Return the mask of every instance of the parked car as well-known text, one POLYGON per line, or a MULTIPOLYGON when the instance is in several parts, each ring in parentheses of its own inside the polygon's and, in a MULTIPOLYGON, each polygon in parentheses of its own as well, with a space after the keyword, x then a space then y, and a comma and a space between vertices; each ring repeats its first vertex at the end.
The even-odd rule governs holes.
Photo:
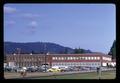
POLYGON ((29 67, 29 69, 28 67, 26 71, 29 72, 36 72, 37 70, 37 68, 35 68, 29 67))
POLYGON ((61 72, 61 69, 55 68, 51 68, 46 71, 50 72, 61 72))
POLYGON ((8 66, 6 66, 5 68, 4 66, 4 71, 7 72, 11 72, 12 70, 12 68, 8 66))
POLYGON ((23 72, 26 70, 24 69, 21 68, 17 69, 17 71, 18 73, 23 72))
POLYGON ((90 67, 81 67, 81 70, 88 70, 86 71, 90 70, 90 67))

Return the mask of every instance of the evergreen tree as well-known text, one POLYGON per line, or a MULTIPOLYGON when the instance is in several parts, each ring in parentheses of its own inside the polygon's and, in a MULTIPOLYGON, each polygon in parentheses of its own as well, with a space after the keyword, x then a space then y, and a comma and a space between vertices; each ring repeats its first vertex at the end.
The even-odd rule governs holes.
POLYGON ((115 39, 111 48, 110 49, 110 53, 109 51, 108 55, 111 55, 114 60, 116 57, 116 41, 115 39))
POLYGON ((67 54, 68 53, 68 49, 66 47, 64 53, 67 54))
POLYGON ((4 54, 4 61, 5 63, 7 59, 6 54, 5 52, 4 54))
POLYGON ((80 53, 79 52, 79 51, 76 47, 74 50, 75 55, 76 54, 80 53))
POLYGON ((6 55, 4 55, 4 61, 6 61, 6 55))
POLYGON ((84 50, 85 49, 80 49, 80 53, 85 53, 84 50))
POLYGON ((32 52, 30 53, 34 54, 36 53, 32 50, 32 52))
POLYGON ((84 53, 84 49, 77 48, 79 49, 75 48, 74 51, 75 54, 79 54, 84 53))

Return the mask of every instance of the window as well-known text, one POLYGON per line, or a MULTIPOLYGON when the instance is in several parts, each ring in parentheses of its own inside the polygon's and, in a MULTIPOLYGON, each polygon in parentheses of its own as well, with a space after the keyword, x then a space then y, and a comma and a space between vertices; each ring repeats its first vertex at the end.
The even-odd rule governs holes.
POLYGON ((15 62, 16 61, 16 57, 14 57, 15 62))
POLYGON ((60 56, 59 58, 58 56, 56 60, 60 60, 60 56))
POLYGON ((81 57, 79 57, 79 60, 81 60, 81 57))
POLYGON ((83 64, 86 65, 86 63, 83 64))
POLYGON ((67 65, 67 63, 63 63, 66 65, 67 65))
POLYGON ((62 65, 62 63, 59 63, 59 65, 62 65))
POLYGON ((70 57, 70 60, 73 60, 73 57, 70 57))
POLYGON ((81 65, 84 65, 84 63, 81 63, 81 65))
POLYGON ((80 59, 78 58, 80 57, 76 57, 76 60, 80 59))
POLYGON ((70 60, 70 57, 67 57, 68 60, 70 60))
POLYGON ((88 66, 88 62, 87 61, 86 66, 88 66))
POLYGON ((91 57, 91 60, 93 60, 93 57, 91 57))
POLYGON ((73 64, 74 63, 71 63, 71 67, 73 64))
POLYGON ((64 60, 64 57, 61 57, 61 60, 64 60))
POLYGON ((101 57, 97 57, 97 60, 101 59, 99 58, 101 57))
POLYGON ((38 60, 40 61, 41 60, 40 56, 38 60))
POLYGON ((77 60, 77 57, 74 57, 74 60, 77 60))
POLYGON ((55 60, 59 59, 57 58, 59 57, 55 57, 55 60))
POLYGON ((90 60, 92 60, 92 57, 90 57, 90 60))
POLYGON ((55 57, 52 57, 53 60, 55 60, 55 57))
POLYGON ((107 58, 103 57, 101 58, 104 60, 107 58))
POLYGON ((84 60, 84 57, 81 57, 81 60, 84 60))
POLYGON ((96 60, 96 57, 94 57, 94 60, 96 60))
POLYGON ((69 65, 69 63, 66 64, 69 65))
POLYGON ((88 57, 85 57, 85 60, 88 60, 88 57))
POLYGON ((72 60, 75 60, 75 57, 72 57, 72 60))
POLYGON ((90 57, 88 57, 88 60, 90 60, 90 57))
POLYGON ((100 63, 96 64, 99 65, 100 65, 100 63))
POLYGON ((66 57, 63 57, 63 60, 66 60, 66 57))
POLYGON ((111 61, 111 58, 108 59, 111 61))
POLYGON ((61 60, 61 57, 59 57, 59 60, 61 60))
POLYGON ((55 57, 55 60, 58 60, 58 57, 55 57))
POLYGON ((85 63, 82 64, 85 66, 85 63))
POLYGON ((10 58, 9 56, 9 60, 12 60, 11 56, 10 58))

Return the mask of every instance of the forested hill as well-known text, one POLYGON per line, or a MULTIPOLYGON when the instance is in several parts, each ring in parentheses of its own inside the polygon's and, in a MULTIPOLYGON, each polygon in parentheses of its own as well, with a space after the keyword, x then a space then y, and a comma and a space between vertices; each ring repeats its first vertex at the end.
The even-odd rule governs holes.
MULTIPOLYGON (((16 52, 21 51, 19 52, 24 54, 27 53, 37 53, 35 54, 40 53, 42 54, 47 52, 52 53, 63 54, 74 53, 75 51, 76 50, 68 47, 65 47, 61 45, 53 43, 47 42, 32 42, 24 43, 10 42, 4 42, 4 51, 7 55, 8 54, 18 53, 16 52)), ((91 51, 89 50, 81 49, 84 50, 84 53, 91 53, 91 51)))

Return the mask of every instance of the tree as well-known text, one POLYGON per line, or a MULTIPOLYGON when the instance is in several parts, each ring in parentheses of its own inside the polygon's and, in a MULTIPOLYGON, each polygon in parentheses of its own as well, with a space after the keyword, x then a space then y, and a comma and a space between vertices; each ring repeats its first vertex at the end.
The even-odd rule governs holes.
POLYGON ((109 51, 108 55, 111 55, 113 60, 114 59, 116 58, 116 41, 115 39, 111 48, 110 49, 110 53, 109 51))
POLYGON ((86 53, 91 53, 91 51, 89 50, 82 49, 79 47, 80 48, 75 48, 74 51, 75 54, 79 54, 86 53))
POLYGON ((79 51, 76 47, 74 50, 75 55, 76 54, 80 53, 79 52, 79 51))
POLYGON ((80 53, 85 53, 84 50, 85 49, 80 49, 80 53))
POLYGON ((6 60, 6 55, 4 55, 4 60, 6 60))
POLYGON ((4 54, 4 62, 6 62, 7 58, 6 54, 4 54))
POLYGON ((36 53, 32 50, 32 52, 30 53, 34 54, 36 53))
POLYGON ((68 49, 66 47, 64 53, 67 54, 68 53, 68 49))
POLYGON ((64 54, 65 51, 64 50, 60 50, 57 52, 53 52, 55 53, 64 54))
POLYGON ((84 49, 77 48, 79 49, 75 48, 74 51, 75 54, 79 54, 84 53, 84 49))

